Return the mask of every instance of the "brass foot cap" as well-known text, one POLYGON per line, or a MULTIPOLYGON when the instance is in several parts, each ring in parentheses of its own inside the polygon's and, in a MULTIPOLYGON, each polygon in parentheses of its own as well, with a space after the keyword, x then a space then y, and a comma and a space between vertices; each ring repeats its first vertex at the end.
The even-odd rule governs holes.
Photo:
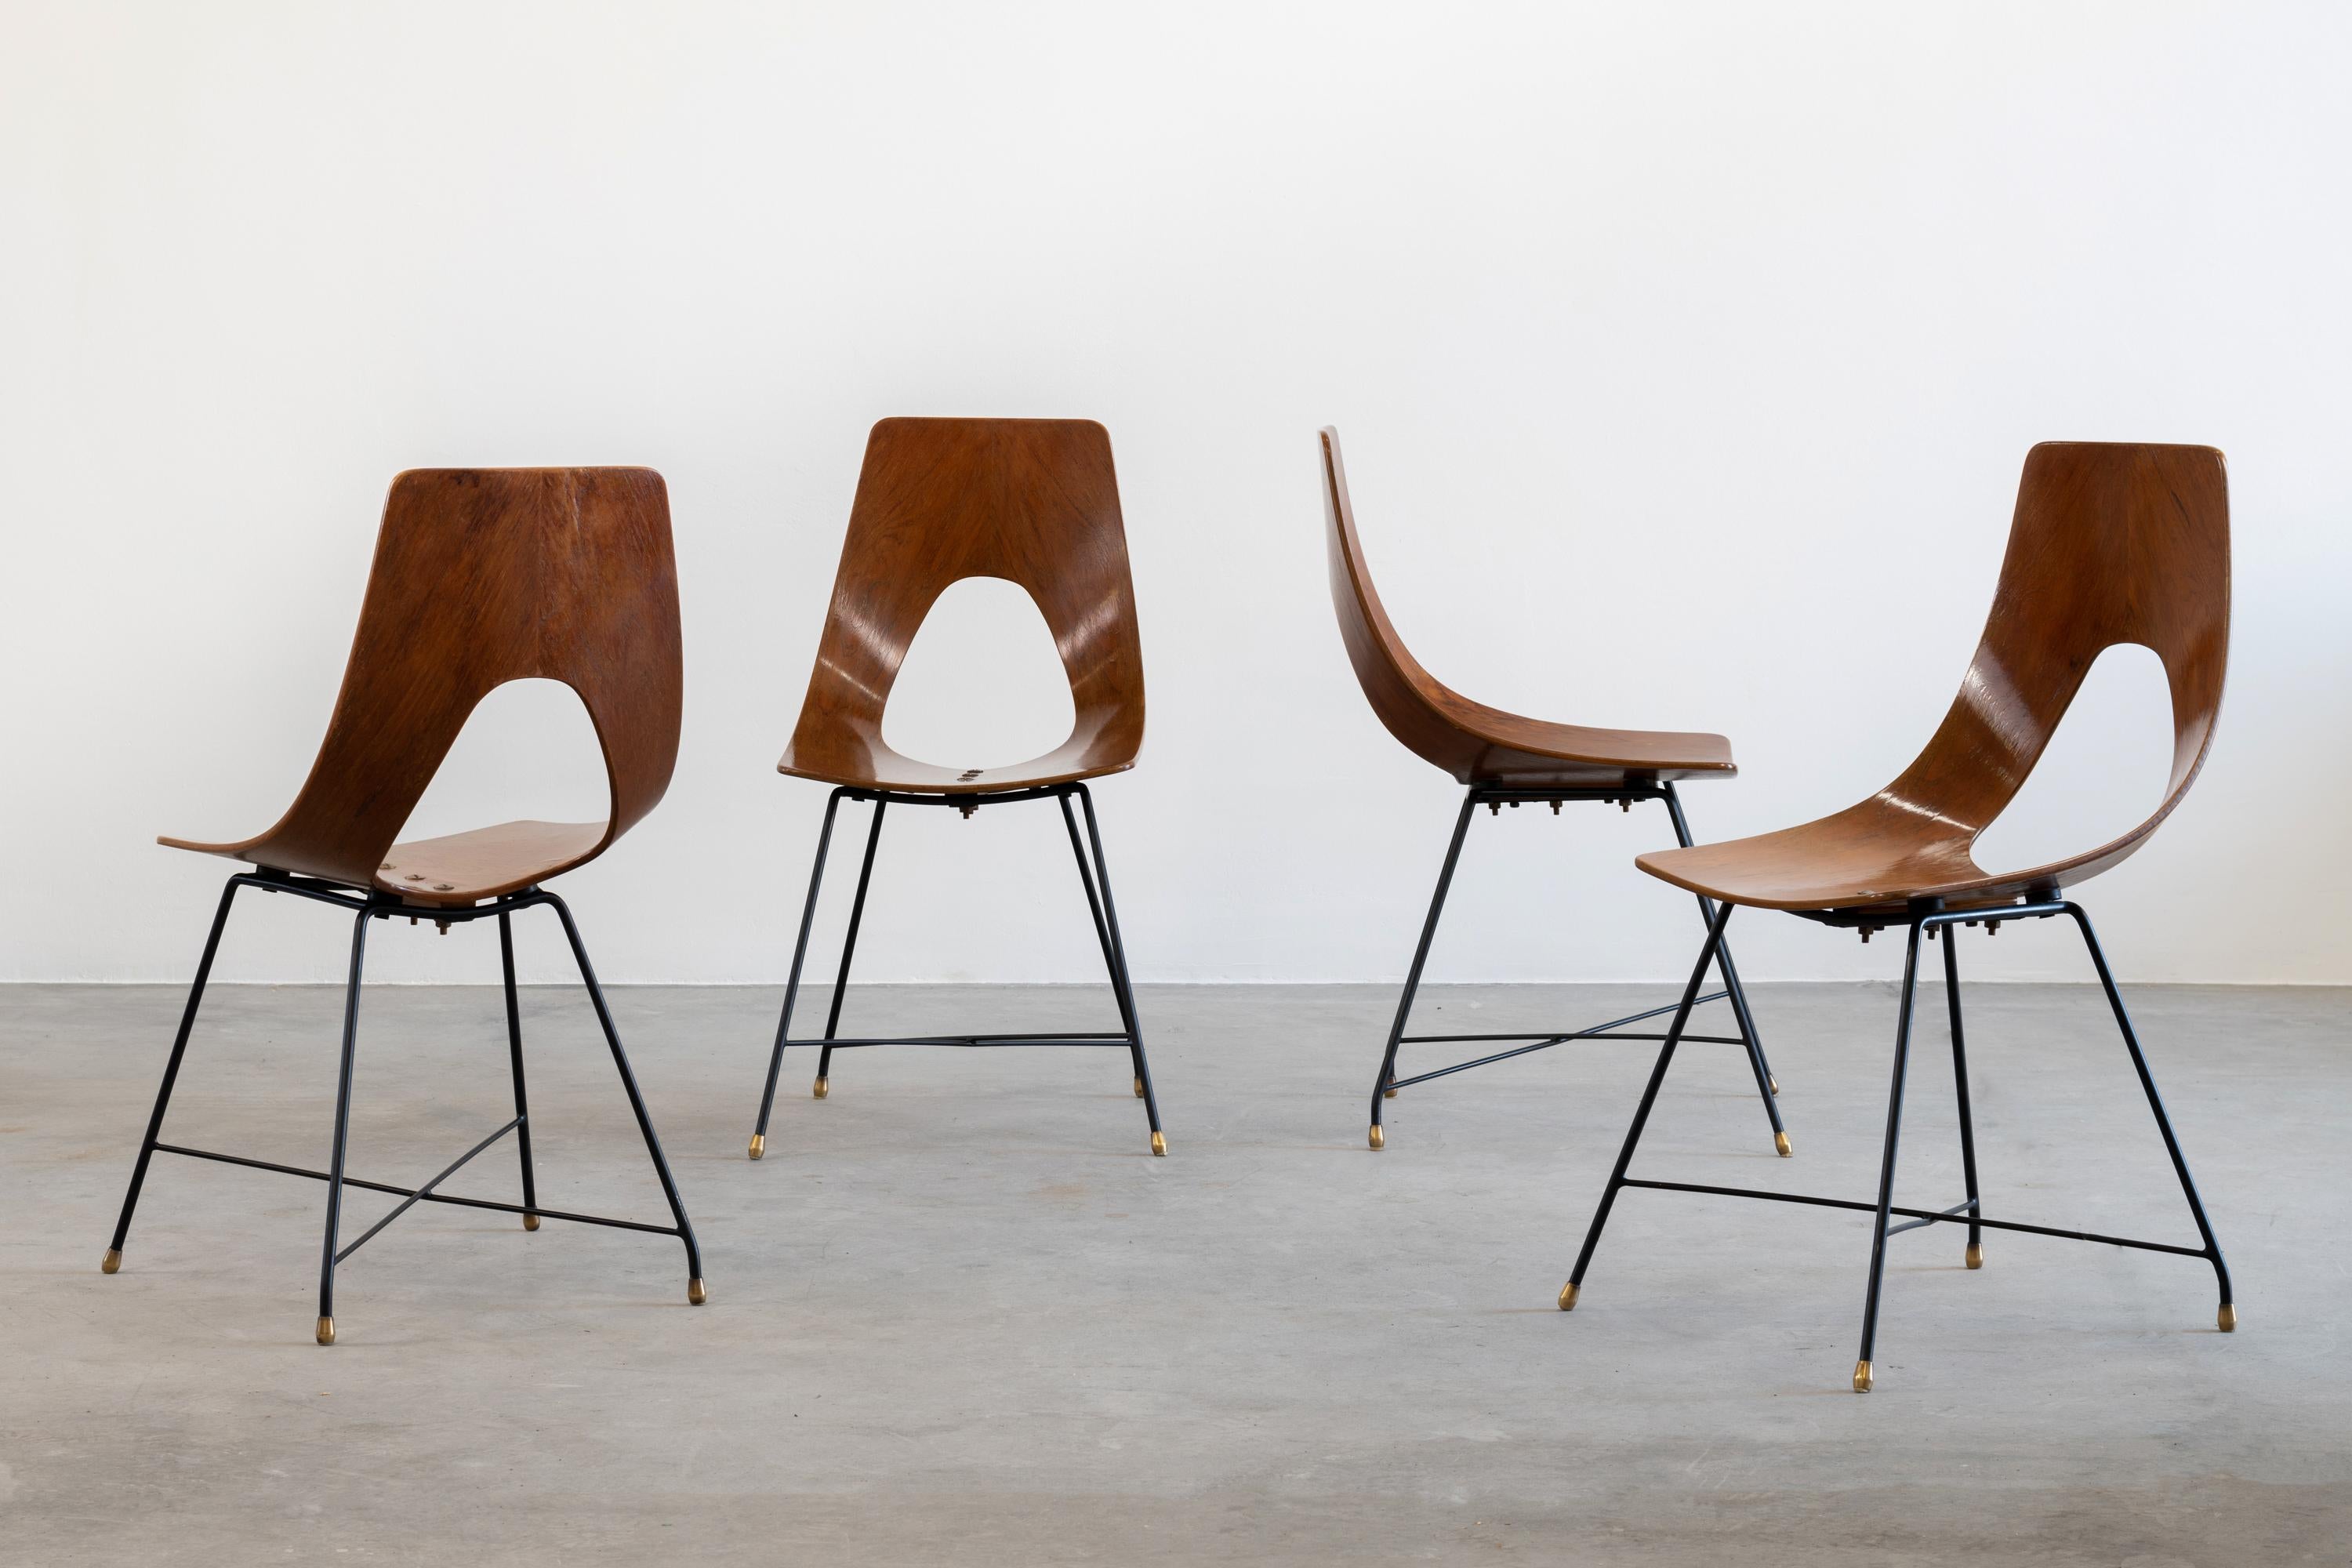
POLYGON ((121 1256, 120 1250, 110 1248, 105 1254, 101 1266, 102 1272, 107 1275, 112 1275, 118 1272, 121 1265, 121 1256))
POLYGON ((522 1216, 522 1226, 525 1230, 534 1232, 540 1228, 540 1216, 533 1214, 527 1214, 522 1216))
POLYGON ((1369 1132, 1369 1145, 1374 1151, 1384 1149, 1384 1129, 1379 1124, 1375 1123, 1370 1126, 1369 1132))
POLYGON ((1145 1087, 1142 1079, 1139 1076, 1133 1079, 1133 1093, 1136 1098, 1145 1098, 1145 1087))
POLYGON ((764 1134, 754 1134, 749 1143, 749 1159, 755 1161, 761 1160, 764 1152, 764 1134))
POLYGON ((704 1280, 699 1278, 692 1278, 689 1281, 688 1295, 689 1304, 698 1306, 704 1304, 709 1297, 704 1280))
POLYGON ((1781 1091, 1776 1077, 1768 1074, 1768 1085, 1771 1095, 1778 1097, 1781 1091))
POLYGON ((1853 1376, 1853 1388, 1858 1394, 1871 1392, 1874 1383, 1871 1362, 1866 1361, 1857 1361, 1853 1376))
POLYGON ((819 1076, 814 1080, 813 1088, 813 1099, 823 1100, 828 1097, 828 1079, 824 1076, 819 1076))
POLYGON ((1973 1270, 1981 1268, 1984 1260, 1981 1245, 1970 1244, 1965 1250, 1964 1258, 1967 1268, 1973 1270))
POLYGON ((1785 1158, 1791 1157, 1792 1152, 1790 1142, 1786 1132, 1782 1131, 1775 1134, 1776 1149, 1780 1156, 1785 1158))
POLYGON ((1150 1142, 1152 1152, 1155 1156, 1164 1157, 1167 1152, 1166 1141, 1162 1132, 1155 1131, 1151 1133, 1150 1142))
POLYGON ((1563 1311, 1570 1311, 1574 1309, 1580 1292, 1580 1287, 1573 1281, 1563 1286, 1558 1297, 1559 1309, 1563 1311))
POLYGON ((2217 1316, 2217 1327, 2221 1332, 2233 1332, 2237 1325, 2237 1314, 2233 1304, 2224 1304, 2220 1307, 2217 1316))
POLYGON ((1384 1098, 1391 1100, 1397 1097, 1399 1091, 1393 1088, 1384 1090, 1384 1098))
POLYGON ((334 1344, 336 1337, 336 1329, 334 1321, 331 1317, 322 1316, 317 1320, 316 1330, 317 1342, 322 1346, 334 1344))

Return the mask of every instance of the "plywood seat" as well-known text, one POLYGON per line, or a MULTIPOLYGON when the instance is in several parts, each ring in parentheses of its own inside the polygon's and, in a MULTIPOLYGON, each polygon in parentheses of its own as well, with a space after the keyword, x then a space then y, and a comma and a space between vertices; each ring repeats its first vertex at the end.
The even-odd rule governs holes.
POLYGON ((854 745, 836 733, 822 747, 804 747, 796 741, 787 748, 778 765, 779 773, 841 786, 920 794, 974 795, 1022 790, 1093 778, 1127 771, 1134 765, 1133 754, 1113 754, 1097 736, 1072 740, 1052 752, 1026 762, 995 767, 958 769, 909 758, 882 743, 878 735, 857 737, 854 745))
POLYGON ((1952 906, 2011 901, 2023 885, 2053 885, 2057 868, 1997 875, 1983 872, 1969 855, 1974 836, 1882 795, 1814 823, 1731 841, 1649 852, 1637 858, 1637 867, 1657 878, 1706 897, 1759 908, 1794 911, 1884 909, 1895 917, 1915 900, 1937 899, 1952 906))
MULTIPOLYGON (((520 820, 446 836, 394 843, 370 883, 373 889, 424 906, 465 906, 526 889, 593 858, 605 841, 607 823, 578 824, 520 820)), ((168 847, 250 860, 275 870, 297 870, 252 855, 253 842, 216 844, 164 837, 158 841, 168 847)))
POLYGON ((1471 701, 1431 680, 1433 695, 1454 731, 1467 741, 1457 776, 1466 783, 1526 787, 1604 787, 1643 781, 1656 783, 1736 774, 1728 740, 1713 733, 1599 729, 1526 718, 1471 701))

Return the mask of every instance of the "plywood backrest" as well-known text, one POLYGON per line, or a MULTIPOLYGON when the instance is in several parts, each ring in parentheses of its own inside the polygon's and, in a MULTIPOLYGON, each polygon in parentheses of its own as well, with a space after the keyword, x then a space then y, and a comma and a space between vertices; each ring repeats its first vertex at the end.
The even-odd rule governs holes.
POLYGON ((682 700, 682 664, 676 574, 665 487, 660 475, 645 468, 412 469, 394 479, 344 679, 317 758, 296 802, 249 858, 366 887, 476 705, 496 687, 535 677, 562 681, 578 694, 598 734, 611 788, 607 845, 660 801, 676 762, 682 700))
POLYGON ((1046 621, 1069 682, 1080 734, 1107 733, 1129 761, 1140 745, 1145 708, 1139 636, 1109 439, 1101 425, 1083 420, 889 418, 877 424, 870 434, 827 618, 793 746, 804 755, 836 754, 878 742, 882 714, 908 648, 939 595, 954 583, 975 575, 1005 579, 1026 590, 1046 621))

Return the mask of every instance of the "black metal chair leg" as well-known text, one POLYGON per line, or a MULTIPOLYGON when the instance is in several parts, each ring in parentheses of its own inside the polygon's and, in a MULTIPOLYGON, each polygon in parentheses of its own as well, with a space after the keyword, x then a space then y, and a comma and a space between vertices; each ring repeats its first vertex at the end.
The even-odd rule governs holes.
POLYGON ((1560 1310, 1573 1310, 1580 1292, 1580 1286, 1619 1191, 1623 1187, 1630 1163, 1692 1012, 1707 970, 1718 952, 1734 906, 1727 902, 1720 905, 1710 922, 1706 939, 1682 996, 1571 1274, 1557 1299, 1560 1310))
POLYGON ((1133 1093, 1139 1100, 1146 1097, 1145 1077, 1133 1045, 1139 1034, 1124 992, 1118 986, 1117 962, 1084 845, 1070 802, 1071 791, 1063 791, 1057 798, 1104 963, 1111 982, 1122 1027, 1129 1042, 1133 1093))
POLYGON ((837 806, 847 790, 836 788, 828 797, 784 998, 755 1130, 749 1145, 749 1157, 756 1161, 763 1157, 766 1129, 769 1123, 821 886, 837 806))
POLYGON ((355 1053, 356 1033, 367 925, 376 911, 365 908, 355 916, 348 980, 324 1225, 316 1337, 321 1346, 335 1343, 336 1329, 333 1314, 333 1288, 355 1053))
POLYGON ((833 1047, 830 1042, 835 1038, 877 847, 887 800, 877 799, 875 803, 842 954, 830 1003, 817 1073, 813 1087, 813 1098, 826 1099, 829 1089, 829 1067, 833 1047))
POLYGON ((1475 809, 1479 801, 1476 790, 1466 791, 1398 1005, 1370 1100, 1369 1144, 1375 1151, 1384 1148, 1385 1137, 1382 1126, 1382 1102, 1394 1079, 1394 1065, 1402 1037, 1475 809))
POLYGON ((1145 1106, 1153 1155, 1165 1156, 1166 1142, 1156 1104, 1156 1096, 1142 1036, 1097 817, 1087 787, 1081 782, 1071 786, 1083 810, 1093 858, 1094 880, 1101 903, 1101 931, 1107 938, 1107 953, 1112 984, 1129 1043, 1132 1068, 1145 1106))
MULTIPOLYGON (((1720 945, 1717 963, 1738 1028, 1758 1085, 1773 1136, 1777 1152, 1785 1158, 1792 1155, 1791 1146, 1775 1102, 1780 1089, 1769 1065, 1731 951, 1727 943, 1720 945)), ((1675 787, 1670 782, 1661 790, 1680 847, 1690 847, 1694 844, 1675 787)), ((1703 895, 1694 895, 1705 923, 1713 921, 1713 901, 1703 895)))
POLYGON ((111 1275, 119 1270, 122 1250, 186 1049, 218 946, 236 894, 241 883, 234 876, 226 883, 199 963, 138 1154, 110 1247, 102 1261, 102 1272, 111 1275))
POLYGON ((1916 995, 1921 929, 1916 922, 1910 928, 1901 996, 1887 1119, 1883 1145, 1881 1179, 1874 1225, 1873 1245, 1859 1355, 1852 1378, 1855 1393, 1867 1393, 1873 1385, 1873 1362, 1904 1099, 1908 1051, 1916 995))
POLYGON ((2118 990, 2086 913, 2070 901, 2065 908, 2078 926, 2139 1079, 2209 1258, 2216 1273, 2220 1300, 2216 1324, 2222 1332, 2234 1331, 2237 1322, 2231 1279, 2226 1263, 2118 990))
POLYGON ((1959 1142, 1963 1166, 1964 1192, 1969 1206, 1969 1222, 1964 1261, 1969 1270, 1982 1268, 1979 1193, 1975 1156, 1969 1080, 1966 1055, 1956 951, 1958 927, 1947 925, 1930 933, 1939 938, 1942 946, 1955 1078, 1959 1142))
POLYGON ((708 1299, 697 1240, 593 967, 567 906, 561 898, 551 893, 543 895, 558 915, 596 1016, 687 1252, 689 1269, 688 1303, 701 1305, 708 1299))
MULTIPOLYGON (((526 1210, 536 1209, 535 1175, 529 1121, 517 984, 509 916, 502 911, 498 919, 514 1100, 522 1198, 526 1210)), ((526 1231, 540 1229, 540 1216, 529 1211, 521 1218, 526 1231)))

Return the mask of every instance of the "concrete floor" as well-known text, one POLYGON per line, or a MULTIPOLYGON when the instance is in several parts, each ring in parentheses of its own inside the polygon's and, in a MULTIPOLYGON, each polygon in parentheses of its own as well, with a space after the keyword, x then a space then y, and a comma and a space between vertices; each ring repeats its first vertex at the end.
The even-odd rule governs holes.
MULTIPOLYGON (((1874 1394, 1850 1393, 1869 1221, 1843 1212, 1636 1191, 1622 1199, 1576 1313, 1553 1308, 1651 1057, 1641 1045, 1574 1046, 1405 1092, 1382 1154, 1365 1149, 1362 1109, 1389 994, 1362 987, 1146 988, 1142 1000, 1171 1152, 1152 1160, 1123 1057, 1086 1051, 866 1051, 837 1058, 828 1101, 809 1099, 810 1059, 790 1060, 764 1163, 743 1158, 776 997, 770 990, 617 990, 613 1000, 704 1247, 710 1303, 689 1309, 680 1248, 667 1238, 421 1205, 342 1268, 333 1349, 312 1344, 320 1185, 159 1155, 121 1275, 98 1267, 181 997, 162 988, 15 987, 0 1000, 0 1559, 11 1563, 899 1563, 1557 1562, 1774 1565, 2345 1563, 2352 1547, 2352 1362, 2339 1343, 2352 1270, 2352 1061, 2343 991, 2140 988, 2131 999, 2235 1272, 2242 1327, 2216 1333, 2210 1270, 2189 1259, 1992 1232, 1981 1273, 1960 1268, 1961 1233, 1936 1226, 1895 1240, 1874 1394)), ((1970 1000, 1981 1167, 1992 1215, 2194 1242, 2147 1112, 2095 990, 1986 987, 1970 1000)), ((1759 986, 1797 1158, 1780 1161, 1732 1050, 1688 1047, 1643 1146, 1645 1173, 1866 1197, 1873 1192, 1894 1007, 1886 986, 1759 986)), ((366 1000, 351 1171, 399 1183, 428 1174, 509 1113, 497 991, 385 988, 366 1000)), ((222 988, 201 1023, 165 1137, 304 1165, 325 1163, 338 992, 222 988)), ((541 1202, 659 1219, 660 1203, 580 993, 525 994, 541 1202)), ((856 995, 857 1030, 1101 1026, 1099 992, 912 987, 856 995)), ((1929 990, 1898 1200, 1937 1207, 1959 1196, 1939 991, 1929 990)), ((1422 1028, 1507 1029, 1593 1021, 1660 999, 1651 989, 1433 989, 1422 1028)), ((512 1196, 513 1157, 502 1144, 451 1184, 457 1192, 512 1196)), ((390 1201, 355 1193, 346 1237, 390 1201)))

